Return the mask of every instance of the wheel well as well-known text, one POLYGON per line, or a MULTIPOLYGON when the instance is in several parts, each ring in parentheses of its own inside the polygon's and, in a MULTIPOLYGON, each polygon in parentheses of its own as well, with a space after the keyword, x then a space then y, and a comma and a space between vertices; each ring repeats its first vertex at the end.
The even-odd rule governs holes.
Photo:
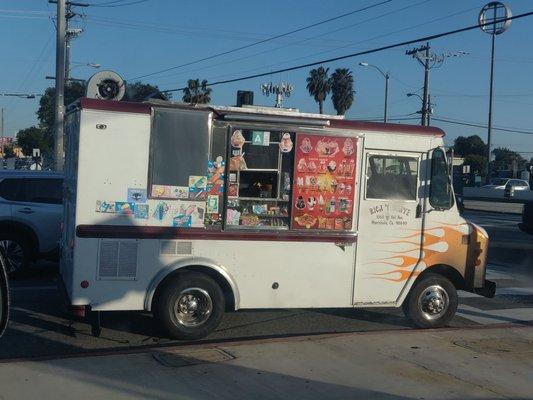
POLYGON ((178 269, 170 273, 158 284, 152 300, 152 310, 157 300, 162 288, 172 279, 177 276, 186 272, 199 272, 209 276, 219 285, 223 292, 225 300, 226 311, 235 311, 235 297, 231 286, 222 274, 212 268, 204 266, 186 266, 178 269))
POLYGON ((418 280, 431 273, 438 274, 447 278, 452 282, 456 289, 460 290, 465 288, 466 286, 464 277, 454 268, 448 265, 444 264, 439 264, 427 268, 418 276, 417 280, 418 280))
POLYGON ((13 232, 22 235, 29 240, 31 245, 32 255, 34 257, 38 254, 39 248, 39 243, 38 238, 33 229, 24 224, 19 222, 7 221, 2 221, 0 224, 0 231, 13 232))

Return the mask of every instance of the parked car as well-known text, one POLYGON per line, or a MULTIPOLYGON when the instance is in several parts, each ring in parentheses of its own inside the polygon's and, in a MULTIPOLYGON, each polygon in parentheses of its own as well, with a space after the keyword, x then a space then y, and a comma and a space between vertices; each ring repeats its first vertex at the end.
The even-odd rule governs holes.
POLYGON ((0 249, 4 256, 7 271, 9 274, 26 268, 31 261, 44 258, 49 259, 56 259, 59 253, 60 228, 62 217, 62 193, 63 175, 53 172, 31 171, 0 171, 0 249))
POLYGON ((527 181, 520 179, 498 178, 494 178, 496 179, 491 180, 491 184, 482 186, 484 188, 488 188, 504 190, 507 185, 509 185, 514 188, 514 190, 530 190, 529 184, 527 181))
POLYGON ((0 338, 6 329, 9 315, 9 295, 8 282, 6 273, 4 260, 0 253, 0 338))

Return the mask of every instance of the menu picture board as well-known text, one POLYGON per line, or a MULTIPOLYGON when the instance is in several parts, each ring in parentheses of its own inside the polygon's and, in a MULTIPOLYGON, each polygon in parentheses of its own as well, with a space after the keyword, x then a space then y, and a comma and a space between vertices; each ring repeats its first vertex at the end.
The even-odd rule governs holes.
POLYGON ((355 187, 357 138, 349 137, 312 135, 299 133, 296 139, 295 160, 292 203, 292 229, 315 230, 351 230, 353 217, 355 187))

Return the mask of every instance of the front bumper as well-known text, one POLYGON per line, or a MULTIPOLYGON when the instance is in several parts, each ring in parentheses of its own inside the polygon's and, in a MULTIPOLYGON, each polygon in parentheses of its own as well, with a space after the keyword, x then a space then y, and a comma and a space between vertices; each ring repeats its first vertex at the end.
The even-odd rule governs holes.
POLYGON ((488 280, 485 280, 483 286, 479 288, 474 288, 473 292, 476 294, 489 298, 494 298, 496 291, 496 283, 488 280))

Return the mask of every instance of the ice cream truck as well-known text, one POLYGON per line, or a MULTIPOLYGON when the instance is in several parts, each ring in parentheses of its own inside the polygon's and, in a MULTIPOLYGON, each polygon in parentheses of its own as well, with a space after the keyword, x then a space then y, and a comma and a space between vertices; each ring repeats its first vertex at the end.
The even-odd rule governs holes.
POLYGON ((95 312, 133 310, 152 312, 169 336, 184 339, 200 339, 216 329, 225 312, 247 309, 401 307, 416 326, 424 328, 445 326, 453 317, 458 305, 457 289, 492 297, 496 286, 485 279, 488 236, 484 229, 462 218, 456 207, 443 140, 444 132, 438 128, 352 121, 339 117, 263 107, 196 106, 160 101, 137 103, 81 98, 66 115, 65 202, 60 273, 72 308, 95 312))

